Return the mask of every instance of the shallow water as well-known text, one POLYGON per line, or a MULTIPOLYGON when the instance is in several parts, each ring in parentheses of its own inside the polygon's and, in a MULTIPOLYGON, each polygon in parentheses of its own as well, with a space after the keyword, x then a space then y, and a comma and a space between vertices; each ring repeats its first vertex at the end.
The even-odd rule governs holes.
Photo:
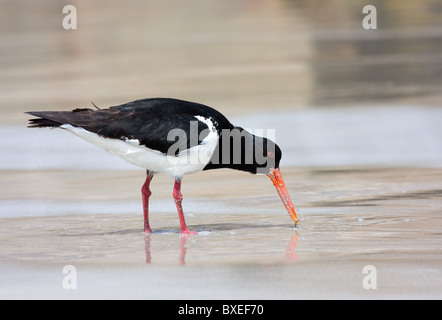
POLYGON ((441 89, 442 79, 442 11, 438 0, 387 2, 374 2, 378 10, 378 30, 363 30, 362 25, 364 1, 329 1, 320 5, 298 1, 188 1, 179 4, 156 0, 125 2, 124 8, 114 1, 93 0, 77 4, 78 30, 63 30, 62 5, 50 0, 34 1, 0 2, 0 111, 0 298, 94 298, 193 299, 402 298, 441 299, 442 291, 441 230, 442 206, 441 89), (183 184, 185 219, 197 235, 182 238, 177 231, 179 225, 171 195, 173 181, 166 177, 156 176, 152 184, 152 235, 143 235, 140 192, 145 173, 61 130, 26 130, 29 110, 89 107, 91 99, 99 108, 157 95, 201 102, 217 108, 236 124, 251 129, 275 129, 277 141, 283 151, 282 172, 302 222, 295 228, 268 178, 228 171, 208 172, 185 177, 183 184), (78 271, 78 290, 67 290, 62 287, 65 265, 73 265, 78 271), (377 290, 364 289, 364 266, 371 265, 377 269, 377 290))
MULTIPOLYGON (((284 153, 282 172, 301 220, 297 228, 293 225, 268 178, 226 170, 207 172, 186 176, 183 183, 184 207, 188 226, 199 233, 186 237, 180 237, 177 215, 171 195, 173 180, 164 176, 156 176, 152 184, 151 223, 154 233, 148 236, 143 234, 140 189, 145 174, 142 169, 134 170, 123 162, 59 130, 32 130, 15 126, 1 127, 2 134, 12 138, 1 142, 2 149, 8 151, 1 162, 0 225, 0 263, 3 271, 1 296, 6 298, 34 296, 74 298, 88 297, 127 298, 298 298, 438 298, 442 292, 441 273, 442 181, 439 120, 439 109, 411 108, 400 114, 403 121, 390 127, 392 115, 400 116, 394 108, 345 112, 339 109, 290 113, 297 125, 294 132, 287 114, 273 117, 284 153), (78 282, 84 289, 72 293, 60 288, 61 270, 66 264, 75 266, 84 280, 78 282), (363 267, 373 265, 379 273, 378 289, 373 294, 363 288, 363 267), (371 119, 382 110, 387 116, 377 122, 377 132, 369 137, 371 119), (324 118, 335 124, 315 134, 324 118), (24 272, 38 279, 26 284, 22 281, 24 272), (130 286, 130 292, 111 289, 121 285, 130 286), (303 133, 303 139, 290 141, 290 136, 303 133), (317 165, 311 167, 285 165, 310 163, 317 165), (405 142, 399 142, 413 132, 417 133, 405 142), (148 287, 139 286, 140 281, 150 283, 148 287), (133 277, 128 276, 124 270, 133 270, 133 277), (23 296, 23 286, 31 289, 23 296), (336 166, 336 161, 347 165, 336 166), (201 274, 207 279, 201 282, 201 274)), ((264 125, 265 114, 257 114, 247 119, 238 118, 259 128, 264 125)))
MULTIPOLYGON (((32 214, 32 192, 9 194, 18 203, 27 203, 28 213, 22 217, 4 217, 0 226, 2 297, 33 297, 33 290, 42 290, 42 297, 174 298, 344 298, 441 298, 442 254, 440 247, 442 219, 442 169, 331 167, 306 169, 285 168, 283 172, 294 201, 298 203, 301 223, 295 228, 267 178, 249 175, 239 176, 233 172, 211 172, 190 176, 186 178, 184 207, 189 228, 199 233, 189 236, 180 236, 178 219, 168 189, 172 188, 170 179, 158 177, 152 186, 155 199, 151 216, 152 235, 142 233, 142 219, 140 199, 133 190, 119 199, 106 199, 118 189, 132 188, 140 179, 139 172, 121 171, 127 174, 111 178, 112 172, 102 171, 93 173, 96 184, 86 190, 69 183, 60 186, 59 194, 50 192, 38 179, 28 179, 29 187, 38 189, 47 196, 38 196, 40 205, 47 202, 47 210, 61 210, 44 216, 32 214), (60 288, 65 264, 78 268, 80 290, 70 292, 60 288), (378 273, 378 289, 369 292, 363 288, 363 268, 367 265, 375 266, 378 273), (20 281, 12 280, 20 277, 23 272, 37 277, 29 284, 31 291, 22 296, 20 281), (123 285, 131 291, 111 290, 123 285), (76 202, 62 200, 66 193, 76 202), (99 185, 103 179, 109 183, 99 185), (90 199, 105 195, 102 199, 90 199)), ((57 180, 67 172, 43 172, 49 180, 57 180)), ((88 171, 76 171, 76 179, 87 179, 88 171)), ((26 172, 15 172, 18 180, 26 172)))

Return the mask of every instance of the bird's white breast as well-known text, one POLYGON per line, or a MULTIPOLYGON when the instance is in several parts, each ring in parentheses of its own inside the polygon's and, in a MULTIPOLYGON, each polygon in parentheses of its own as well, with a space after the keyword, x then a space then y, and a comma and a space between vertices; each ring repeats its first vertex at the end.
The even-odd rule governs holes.
POLYGON ((94 133, 79 127, 74 127, 68 124, 62 125, 59 127, 67 130, 88 142, 102 148, 109 153, 120 157, 130 163, 153 172, 160 172, 173 177, 181 177, 185 174, 201 171, 207 164, 210 160, 217 146, 219 138, 218 134, 211 120, 200 116, 194 117, 208 126, 208 134, 200 144, 180 152, 177 156, 167 155, 159 151, 151 149, 139 144, 138 139, 128 139, 122 140, 102 137, 94 133))

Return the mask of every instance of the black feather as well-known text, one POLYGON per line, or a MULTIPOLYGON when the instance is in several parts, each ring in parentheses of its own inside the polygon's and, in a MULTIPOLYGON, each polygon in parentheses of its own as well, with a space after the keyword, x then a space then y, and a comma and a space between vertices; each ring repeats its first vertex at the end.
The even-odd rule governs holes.
POLYGON ((166 153, 173 146, 179 148, 173 148, 175 153, 180 150, 190 148, 204 139, 206 135, 200 133, 208 127, 194 117, 201 116, 210 117, 219 132, 223 129, 235 128, 221 113, 210 107, 201 104, 168 98, 154 98, 138 100, 106 109, 95 110, 86 108, 78 108, 71 111, 54 111, 32 112, 26 112, 41 119, 30 119, 30 127, 57 127, 65 124, 69 124, 75 127, 80 127, 104 137, 114 139, 137 139, 143 145, 151 149, 166 153), (189 136, 185 140, 177 138, 168 140, 169 133, 174 129, 180 129, 188 133, 192 122, 198 124, 198 136, 196 140, 189 136))

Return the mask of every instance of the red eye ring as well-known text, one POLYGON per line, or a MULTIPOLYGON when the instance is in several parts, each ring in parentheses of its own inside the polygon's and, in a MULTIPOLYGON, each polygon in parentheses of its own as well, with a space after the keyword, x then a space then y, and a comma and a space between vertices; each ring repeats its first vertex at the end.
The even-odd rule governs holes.
POLYGON ((267 153, 269 158, 274 158, 275 157, 275 153, 273 152, 269 152, 267 153))

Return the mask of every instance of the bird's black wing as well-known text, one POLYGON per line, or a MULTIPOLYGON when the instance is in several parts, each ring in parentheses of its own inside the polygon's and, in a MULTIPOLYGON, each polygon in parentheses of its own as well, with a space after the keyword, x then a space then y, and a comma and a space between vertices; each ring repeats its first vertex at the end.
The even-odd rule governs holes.
POLYGON ((30 120, 30 127, 57 127, 65 124, 69 124, 75 127, 79 127, 107 138, 124 140, 138 140, 139 144, 160 152, 176 154, 180 151, 198 144, 203 140, 208 133, 206 124, 198 120, 195 116, 210 117, 219 131, 224 126, 231 126, 227 119, 215 109, 202 105, 175 99, 157 98, 139 100, 106 109, 95 110, 91 109, 76 109, 72 111, 61 111, 27 112, 39 118, 30 120))

